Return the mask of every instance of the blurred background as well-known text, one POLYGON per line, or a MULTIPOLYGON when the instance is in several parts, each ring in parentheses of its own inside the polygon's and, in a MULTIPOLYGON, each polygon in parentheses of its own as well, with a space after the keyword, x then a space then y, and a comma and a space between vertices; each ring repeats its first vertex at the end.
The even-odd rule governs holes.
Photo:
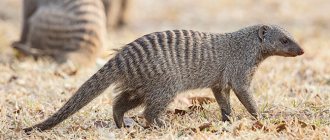
MULTIPOLYGON (((211 32, 227 32, 234 31, 245 26, 262 23, 278 24, 288 29, 297 39, 301 43, 306 43, 312 39, 321 37, 328 38, 330 26, 330 8, 330 2, 327 0, 302 0, 298 1, 294 0, 281 1, 273 0, 247 0, 243 1, 237 0, 205 0, 201 1, 197 0, 167 0, 166 2, 161 0, 128 0, 127 10, 124 15, 124 19, 127 24, 119 30, 110 30, 110 34, 108 40, 109 44, 105 48, 117 48, 127 43, 140 36, 151 32, 172 29, 188 29, 211 32)), ((11 41, 18 39, 21 26, 22 15, 21 0, 0 0, 0 40, 1 54, 10 52, 8 45, 11 41)), ((117 9, 115 5, 113 9, 117 9)))
MULTIPOLYGON (((273 57, 263 62, 255 76, 252 88, 260 109, 264 113, 269 114, 269 118, 274 119, 290 120, 291 117, 296 117, 309 124, 315 124, 326 129, 319 129, 320 135, 329 132, 330 96, 330 0, 287 0, 283 1, 275 0, 168 0, 128 0, 127 10, 124 15, 125 25, 121 28, 110 28, 107 39, 108 45, 104 47, 104 52, 101 57, 105 61, 109 59, 112 49, 119 48, 141 36, 152 32, 173 29, 185 29, 219 33, 235 31, 246 26, 263 23, 281 25, 289 31, 305 51, 304 55, 295 58, 273 57)), ((43 61, 35 61, 31 59, 19 60, 15 57, 15 53, 10 46, 11 42, 19 39, 21 27, 22 8, 21 4, 23 0, 0 0, 0 106, 8 107, 0 110, 1 122, 2 133, 10 133, 14 138, 16 134, 7 127, 21 128, 36 122, 35 115, 40 109, 44 113, 40 120, 49 115, 62 105, 89 76, 81 75, 68 76, 55 73, 53 65, 43 61), (31 109, 21 111, 24 115, 15 118, 16 111, 27 107, 31 109), (28 117, 30 121, 26 122, 28 117)), ((111 115, 111 96, 103 96, 93 103, 93 107, 85 108, 85 112, 94 112, 95 107, 100 110, 96 113, 87 115, 70 121, 82 122, 94 119, 102 119, 111 115), (105 113, 98 116, 100 112, 105 113)), ((250 117, 238 102, 236 98, 231 98, 237 103, 233 103, 234 116, 250 117)), ((198 90, 182 96, 212 96, 209 90, 198 90)), ((295 134, 305 137, 315 132, 303 131, 296 132, 288 131, 287 136, 295 134)), ((219 113, 218 106, 214 103, 209 114, 219 113)), ((186 120, 189 124, 198 126, 200 122, 190 122, 196 118, 186 120)), ((216 123, 219 118, 211 117, 205 118, 216 123)), ((174 107, 179 108, 183 106, 178 101, 174 107)), ((91 70, 88 75, 95 73, 96 69, 86 68, 91 70)), ((179 118, 171 121, 180 122, 179 118)), ((172 127, 182 128, 181 125, 172 127)), ((100 63, 97 68, 101 67, 100 63)))

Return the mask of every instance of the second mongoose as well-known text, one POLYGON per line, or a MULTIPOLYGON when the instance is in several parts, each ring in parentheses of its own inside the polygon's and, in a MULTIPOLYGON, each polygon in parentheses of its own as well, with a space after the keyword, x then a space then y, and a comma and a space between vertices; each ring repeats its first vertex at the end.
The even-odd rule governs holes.
POLYGON ((211 88, 216 99, 220 107, 223 121, 228 121, 231 113, 230 100, 230 90, 232 89, 240 101, 252 116, 257 117, 257 106, 252 94, 249 89, 251 81, 257 67, 262 61, 271 56, 277 55, 278 56, 293 57, 304 54, 303 50, 296 42, 287 31, 280 27, 275 25, 254 25, 239 30, 235 32, 221 34, 200 32, 188 30, 173 30, 161 32, 157 32, 145 35, 126 45, 96 73, 82 85, 74 95, 58 111, 43 122, 28 128, 24 128, 26 133, 34 129, 41 131, 49 129, 55 126, 79 110, 99 95, 112 84, 115 84, 117 88, 121 93, 116 97, 113 106, 113 117, 116 124, 119 128, 125 125, 123 122, 124 113, 138 106, 142 105, 145 107, 144 116, 148 124, 155 126, 163 126, 163 122, 159 118, 176 96, 177 94, 187 90, 202 88, 211 88))
POLYGON ((104 46, 106 37, 106 16, 107 8, 109 8, 108 0, 32 0, 23 0, 23 22, 20 40, 13 43, 12 46, 20 52, 26 55, 38 57, 41 56, 49 56, 53 58, 60 64, 70 61, 79 66, 94 62, 100 49, 104 46))

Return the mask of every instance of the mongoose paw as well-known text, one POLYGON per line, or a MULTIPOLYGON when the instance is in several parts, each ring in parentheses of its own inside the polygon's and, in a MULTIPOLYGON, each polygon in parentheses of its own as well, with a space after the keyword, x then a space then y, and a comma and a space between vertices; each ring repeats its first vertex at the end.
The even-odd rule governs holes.
POLYGON ((123 128, 128 128, 132 127, 137 124, 138 124, 136 121, 131 118, 127 117, 124 117, 123 120, 123 124, 121 125, 117 125, 116 123, 116 127, 118 128, 125 127, 123 128))
POLYGON ((41 54, 40 50, 33 48, 32 49, 29 45, 19 41, 16 41, 11 44, 11 45, 17 52, 17 54, 16 54, 18 57, 23 55, 24 56, 32 56, 36 57, 42 55, 42 52, 41 54))
POLYGON ((23 52, 25 52, 24 49, 24 45, 25 47, 24 43, 23 43, 19 41, 14 41, 11 45, 11 47, 15 49, 16 51, 16 56, 20 57, 18 56, 27 55, 23 52))
POLYGON ((124 124, 121 126, 117 126, 116 124, 116 128, 119 129, 123 127, 126 128, 130 128, 131 126, 132 125, 124 124))

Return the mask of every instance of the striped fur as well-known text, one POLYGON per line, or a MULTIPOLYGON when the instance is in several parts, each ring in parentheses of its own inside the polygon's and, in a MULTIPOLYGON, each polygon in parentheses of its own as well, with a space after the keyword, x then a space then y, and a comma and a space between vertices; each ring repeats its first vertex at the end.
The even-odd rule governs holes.
POLYGON ((43 122, 32 127, 24 129, 26 133, 35 128, 42 131, 53 127, 80 109, 93 99, 99 95, 111 84, 116 84, 117 90, 122 91, 115 99, 113 106, 113 114, 116 125, 119 127, 123 127, 123 117, 125 112, 138 106, 145 105, 144 116, 149 124, 155 124, 159 126, 163 124, 159 117, 176 95, 184 91, 199 88, 211 88, 218 103, 221 108, 223 121, 227 121, 230 114, 229 90, 233 89, 239 99, 250 113, 255 117, 257 112, 255 103, 248 89, 251 80, 256 68, 263 60, 272 55, 293 56, 301 55, 303 51, 287 33, 282 29, 272 25, 254 25, 235 32, 223 34, 207 33, 188 30, 176 30, 152 33, 143 36, 128 44, 118 51, 117 55, 106 63, 103 67, 78 89, 76 93, 60 110, 43 122), (287 45, 280 42, 283 39, 287 39, 287 45))
MULTIPOLYGON (((213 76, 209 73, 212 69, 214 74, 219 69, 212 64, 216 59, 220 59, 222 56, 217 56, 217 52, 213 51, 214 47, 210 41, 219 39, 220 36, 215 34, 201 33, 196 31, 186 30, 174 30, 172 31, 158 32, 146 35, 130 43, 120 50, 118 55, 114 59, 116 60, 114 65, 116 65, 127 77, 136 79, 138 83, 160 75, 177 73, 179 79, 186 79, 189 81, 180 81, 183 82, 188 82, 191 80, 198 80, 199 75, 208 76, 204 79, 214 79, 213 76), (193 77, 188 77, 192 75, 197 75, 193 77)), ((184 84, 179 88, 188 89, 194 87, 199 88, 195 86, 205 87, 212 83, 210 81, 202 81, 192 85, 184 84)))
POLYGON ((29 51, 26 53, 36 56, 49 56, 54 57, 57 62, 62 63, 68 60, 72 61, 75 63, 79 63, 93 62, 97 54, 104 44, 106 32, 106 20, 104 6, 102 0, 24 0, 24 12, 26 12, 24 20, 23 29, 20 45, 16 45, 16 47, 24 52, 29 51))

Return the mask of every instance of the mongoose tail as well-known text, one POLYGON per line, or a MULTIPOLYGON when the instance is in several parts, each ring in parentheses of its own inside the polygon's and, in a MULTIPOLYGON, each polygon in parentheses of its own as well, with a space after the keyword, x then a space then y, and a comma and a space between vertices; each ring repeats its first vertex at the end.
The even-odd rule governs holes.
POLYGON ((113 75, 114 75, 112 70, 111 72, 111 63, 109 62, 84 83, 72 97, 54 114, 46 120, 41 123, 38 124, 24 129, 25 133, 28 133, 34 129, 36 129, 40 131, 44 131, 45 130, 50 129, 63 121, 86 105, 99 95, 112 84, 115 80, 113 75))

